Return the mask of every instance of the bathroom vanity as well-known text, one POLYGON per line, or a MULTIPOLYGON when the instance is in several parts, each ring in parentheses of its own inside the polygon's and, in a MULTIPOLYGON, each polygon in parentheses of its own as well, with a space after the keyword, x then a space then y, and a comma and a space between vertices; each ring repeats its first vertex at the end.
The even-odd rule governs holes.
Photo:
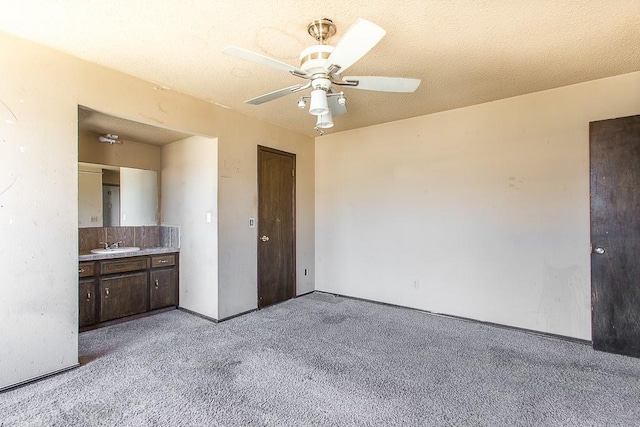
POLYGON ((176 248, 164 247, 155 247, 132 252, 105 254, 85 254, 79 256, 79 321, 80 331, 100 327, 177 307, 179 302, 179 253, 176 248))

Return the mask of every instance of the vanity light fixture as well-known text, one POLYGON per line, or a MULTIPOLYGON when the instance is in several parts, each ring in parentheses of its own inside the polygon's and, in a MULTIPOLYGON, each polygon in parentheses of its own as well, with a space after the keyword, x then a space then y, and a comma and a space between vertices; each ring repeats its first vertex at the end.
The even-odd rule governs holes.
POLYGON ((118 143, 122 143, 122 141, 118 140, 118 135, 107 133, 108 134, 100 135, 98 138, 99 141, 105 143, 113 144, 118 143))

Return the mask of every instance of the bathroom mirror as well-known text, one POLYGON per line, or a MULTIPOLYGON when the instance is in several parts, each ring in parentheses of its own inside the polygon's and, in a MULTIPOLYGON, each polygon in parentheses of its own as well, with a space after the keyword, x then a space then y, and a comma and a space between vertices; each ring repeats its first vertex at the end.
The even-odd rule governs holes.
POLYGON ((78 162, 78 199, 79 227, 142 226, 158 225, 158 180, 156 171, 78 162))

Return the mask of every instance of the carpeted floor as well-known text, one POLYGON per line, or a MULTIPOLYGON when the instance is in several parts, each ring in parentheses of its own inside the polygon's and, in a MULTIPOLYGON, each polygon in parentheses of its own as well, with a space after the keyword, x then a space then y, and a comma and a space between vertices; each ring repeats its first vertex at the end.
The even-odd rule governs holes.
POLYGON ((589 346, 465 321, 429 315, 423 312, 315 293, 218 324, 178 310, 80 334, 80 368, 0 394, 0 426, 308 426, 585 426, 640 425, 640 360, 593 351, 589 346))

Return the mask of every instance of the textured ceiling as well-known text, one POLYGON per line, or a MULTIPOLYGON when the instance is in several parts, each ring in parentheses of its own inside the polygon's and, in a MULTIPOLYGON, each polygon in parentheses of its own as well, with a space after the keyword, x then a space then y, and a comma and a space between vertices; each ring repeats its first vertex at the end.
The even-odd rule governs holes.
POLYGON ((414 94, 398 94, 346 89, 348 113, 335 119, 334 132, 446 110, 595 79, 640 70, 640 0, 575 1, 496 0, 492 1, 444 0, 326 0, 321 2, 245 0, 229 1, 196 0, 180 1, 154 0, 3 0, 0 11, 0 31, 13 34, 167 87, 309 135, 314 135, 314 117, 296 107, 298 95, 292 95, 258 106, 244 104, 244 100, 303 82, 288 73, 240 60, 220 53, 225 46, 236 45, 297 66, 299 51, 316 42, 306 33, 309 21, 324 17, 333 19, 338 33, 328 41, 333 46, 356 19, 361 16, 383 27, 388 33, 368 54, 349 69, 349 75, 377 75, 421 78, 423 83, 414 94))

